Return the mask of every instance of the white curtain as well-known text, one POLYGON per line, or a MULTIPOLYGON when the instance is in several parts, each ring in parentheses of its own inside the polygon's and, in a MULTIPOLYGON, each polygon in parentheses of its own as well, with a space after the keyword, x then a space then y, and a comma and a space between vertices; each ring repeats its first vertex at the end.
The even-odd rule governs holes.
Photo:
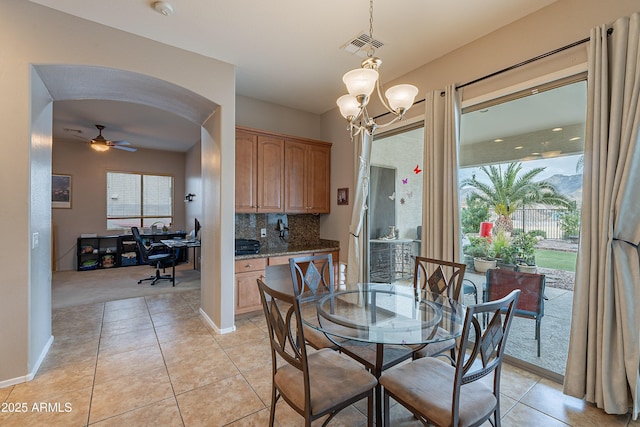
POLYGON ((451 261, 459 261, 461 257, 461 248, 458 191, 458 157, 459 123, 460 112, 458 94, 454 86, 450 85, 443 91, 435 91, 428 93, 425 99, 425 134, 423 204, 423 219, 421 255, 433 258, 451 261))
POLYGON ((639 409, 640 317, 640 263, 638 249, 640 241, 640 107, 640 12, 628 18, 620 18, 613 25, 613 34, 607 38, 607 28, 602 26, 592 30, 589 51, 587 123, 585 146, 581 239, 577 265, 569 352, 563 392, 590 401, 610 414, 625 414, 632 405, 633 419, 637 419, 639 409))
POLYGON ((364 237, 362 233, 364 216, 367 208, 367 200, 369 189, 369 175, 372 140, 372 135, 364 129, 360 133, 360 144, 354 148, 355 152, 356 166, 357 171, 351 223, 349 230, 348 266, 347 271, 347 285, 353 285, 363 281, 363 269, 364 247, 363 243, 364 237))

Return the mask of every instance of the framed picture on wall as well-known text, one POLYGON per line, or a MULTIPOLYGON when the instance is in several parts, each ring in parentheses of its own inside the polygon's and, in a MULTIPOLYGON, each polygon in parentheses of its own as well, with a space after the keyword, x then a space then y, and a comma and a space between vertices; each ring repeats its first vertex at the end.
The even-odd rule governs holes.
POLYGON ((340 205, 348 205, 349 203, 349 189, 347 188, 339 188, 337 191, 337 204, 340 205))
POLYGON ((52 208, 71 208, 72 196, 72 175, 52 174, 52 208))

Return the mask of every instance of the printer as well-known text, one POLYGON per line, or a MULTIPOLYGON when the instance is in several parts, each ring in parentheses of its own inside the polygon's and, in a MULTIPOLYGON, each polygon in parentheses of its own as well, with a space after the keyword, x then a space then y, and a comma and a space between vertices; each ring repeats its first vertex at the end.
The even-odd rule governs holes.
POLYGON ((241 255, 258 254, 260 251, 260 243, 258 240, 248 239, 235 239, 235 255, 241 255))

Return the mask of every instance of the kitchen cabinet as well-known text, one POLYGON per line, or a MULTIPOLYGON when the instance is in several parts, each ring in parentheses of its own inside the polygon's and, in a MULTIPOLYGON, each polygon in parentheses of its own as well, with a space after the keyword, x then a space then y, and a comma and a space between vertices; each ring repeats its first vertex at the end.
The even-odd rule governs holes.
POLYGON ((235 205, 237 213, 330 213, 330 177, 331 143, 265 132, 248 128, 236 127, 236 140, 235 205))
POLYGON ((264 279, 267 258, 253 258, 251 259, 239 260, 235 261, 235 314, 241 314, 262 309, 257 279, 264 279))
POLYGON ((278 213, 284 211, 284 139, 276 136, 265 135, 246 129, 236 128, 236 169, 235 173, 236 195, 236 213, 278 213))
POLYGON ((330 179, 331 145, 323 142, 296 140, 285 140, 285 213, 330 213, 330 179))

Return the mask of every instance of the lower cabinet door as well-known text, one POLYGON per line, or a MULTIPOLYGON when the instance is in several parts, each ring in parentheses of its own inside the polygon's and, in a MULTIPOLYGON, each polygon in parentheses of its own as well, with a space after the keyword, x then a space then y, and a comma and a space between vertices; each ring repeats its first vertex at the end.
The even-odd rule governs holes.
POLYGON ((251 272, 237 273, 235 276, 235 314, 240 314, 260 310, 262 309, 259 291, 257 283, 257 278, 264 278, 265 270, 260 270, 251 272))

